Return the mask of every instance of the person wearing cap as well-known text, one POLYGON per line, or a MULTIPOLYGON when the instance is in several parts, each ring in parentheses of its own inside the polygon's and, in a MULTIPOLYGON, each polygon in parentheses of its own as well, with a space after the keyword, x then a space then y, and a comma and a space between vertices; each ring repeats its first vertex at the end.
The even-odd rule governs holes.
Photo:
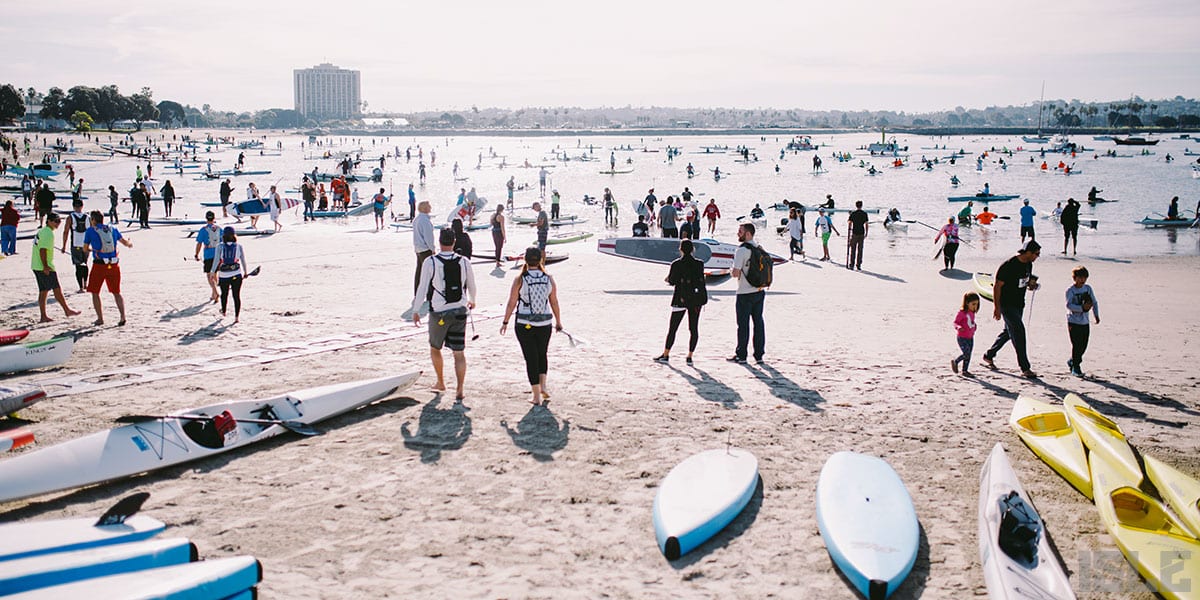
POLYGON ((474 308, 477 290, 470 259, 454 253, 456 234, 448 228, 440 230, 438 242, 441 252, 426 258, 420 273, 417 292, 412 302, 411 310, 413 323, 420 326, 420 305, 427 300, 430 306, 428 327, 431 359, 437 380, 432 390, 446 391, 442 351, 443 344, 453 352, 456 381, 456 400, 464 399, 464 383, 467 367, 465 355, 465 330, 469 311, 474 308))
POLYGON ((418 205, 418 214, 412 222, 413 226, 413 244, 416 255, 416 269, 414 279, 414 293, 418 290, 422 276, 423 266, 427 259, 434 255, 436 240, 431 219, 429 215, 431 211, 431 204, 427 201, 421 201, 418 205))
POLYGON ((112 294, 120 315, 118 327, 126 324, 126 314, 124 300, 121 294, 121 276, 117 246, 118 242, 128 248, 133 248, 132 242, 122 236, 115 225, 104 225, 104 215, 99 211, 92 211, 90 215, 91 225, 85 233, 84 244, 85 252, 90 252, 92 256, 92 267, 88 277, 86 290, 92 295, 93 305, 97 318, 93 325, 104 325, 102 306, 99 294, 102 287, 107 286, 108 291, 112 294))
MULTIPOLYGON (((560 218, 560 193, 556 190, 552 190, 550 203, 551 205, 551 211, 550 215, 552 219, 556 219, 560 218)), ((544 196, 544 193, 545 182, 543 178, 542 184, 544 196)), ((545 172, 544 168, 542 172, 545 172)))
POLYGON ((1025 242, 1015 256, 1008 259, 997 269, 993 286, 993 318, 998 321, 1003 320, 1004 327, 993 344, 983 355, 982 360, 989 369, 995 370, 994 358, 1001 348, 1011 340, 1022 376, 1029 378, 1037 378, 1037 373, 1033 372, 1027 355, 1025 327, 1022 320, 1025 304, 1025 291, 1038 289, 1037 278, 1032 272, 1032 265, 1040 255, 1041 246, 1034 239, 1025 242))
POLYGON ((57 214, 52 212, 46 215, 45 224, 36 234, 33 253, 31 259, 31 267, 36 278, 39 292, 38 297, 38 303, 41 323, 53 322, 47 313, 47 296, 52 291, 57 302, 64 310, 67 317, 75 316, 81 314, 69 307, 62 292, 53 263, 55 247, 55 230, 60 224, 61 217, 57 214))
POLYGON ((211 293, 210 301, 216 303, 219 298, 218 294, 217 277, 212 267, 217 247, 221 240, 221 230, 215 223, 215 215, 213 211, 207 211, 205 215, 206 223, 197 233, 197 242, 195 246, 194 260, 201 261, 201 251, 203 251, 203 272, 210 287, 211 293))
POLYGON ((1028 236, 1030 241, 1035 240, 1034 225, 1034 217, 1038 213, 1029 203, 1029 199, 1025 199, 1020 210, 1020 232, 1022 244, 1026 241, 1026 236, 1028 236))
POLYGON ((549 402, 550 394, 547 388, 548 360, 548 347, 553 331, 562 331, 563 327, 557 296, 557 287, 553 278, 544 270, 544 251, 537 248, 528 248, 525 253, 522 273, 513 281, 500 330, 501 335, 505 334, 515 309, 516 322, 514 330, 525 360, 527 378, 531 386, 531 403, 535 406, 549 402))
POLYGON ((61 249, 63 253, 67 252, 68 239, 72 248, 70 253, 72 262, 75 267, 75 275, 78 286, 78 293, 83 293, 86 286, 88 271, 87 261, 88 253, 83 250, 84 236, 88 227, 88 216, 82 211, 83 203, 81 199, 75 199, 72 204, 73 208, 72 212, 68 213, 67 224, 62 236, 61 249))
POLYGON ((221 243, 214 254, 215 258, 212 262, 210 273, 217 278, 220 291, 221 312, 222 316, 226 315, 229 292, 233 293, 235 312, 234 325, 240 321, 241 298, 240 291, 244 280, 248 272, 243 246, 237 242, 236 232, 232 226, 226 226, 221 233, 221 243))
POLYGON ((814 223, 814 234, 821 239, 823 247, 823 256, 819 261, 830 261, 828 242, 832 234, 835 233, 840 237, 840 232, 837 231, 831 219, 826 213, 826 208, 818 208, 818 216, 814 223))

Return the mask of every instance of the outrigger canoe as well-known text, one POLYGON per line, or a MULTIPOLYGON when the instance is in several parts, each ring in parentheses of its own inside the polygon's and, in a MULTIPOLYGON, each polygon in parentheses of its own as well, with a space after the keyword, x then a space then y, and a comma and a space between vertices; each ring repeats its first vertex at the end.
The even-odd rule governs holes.
POLYGON ((265 399, 227 401, 162 416, 135 416, 119 418, 129 424, 0 461, 0 503, 8 501, 105 482, 215 455, 291 431, 310 435, 315 432, 310 425, 355 409, 410 386, 421 375, 418 370, 401 375, 330 385, 300 390, 265 399))

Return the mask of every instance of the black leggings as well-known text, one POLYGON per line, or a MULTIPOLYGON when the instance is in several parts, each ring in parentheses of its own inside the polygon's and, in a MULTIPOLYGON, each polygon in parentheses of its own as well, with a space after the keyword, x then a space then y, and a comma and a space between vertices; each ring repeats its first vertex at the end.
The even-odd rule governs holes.
POLYGON ((501 262, 503 243, 503 233, 499 230, 493 230, 492 234, 495 250, 495 259, 497 263, 501 262))
POLYGON ((684 310, 680 311, 672 311, 670 319, 670 323, 665 346, 667 350, 671 349, 675 341, 676 334, 685 314, 688 318, 690 336, 689 341, 689 353, 694 352, 698 342, 699 334, 698 329, 701 306, 694 307, 688 307, 684 310))
POLYGON ((540 376, 548 374, 548 347, 552 332, 552 325, 528 327, 518 323, 514 329, 525 360, 528 380, 532 386, 540 383, 540 376))
POLYGON ((223 314, 226 311, 229 292, 232 287, 235 311, 235 318, 240 316, 241 301, 240 294, 243 278, 240 274, 231 278, 219 278, 218 282, 221 294, 221 309, 223 314))
POLYGON ((959 247, 959 243, 946 243, 943 248, 943 255, 945 268, 950 269, 954 268, 956 255, 957 251, 959 247))

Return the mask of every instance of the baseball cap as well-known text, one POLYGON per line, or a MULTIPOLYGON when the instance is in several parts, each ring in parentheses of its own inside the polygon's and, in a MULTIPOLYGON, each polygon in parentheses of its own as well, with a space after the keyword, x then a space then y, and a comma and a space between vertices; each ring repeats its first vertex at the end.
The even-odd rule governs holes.
POLYGON ((1033 240, 1029 240, 1024 243, 1018 253, 1023 253, 1030 252, 1035 253, 1040 252, 1041 248, 1040 244, 1033 240))

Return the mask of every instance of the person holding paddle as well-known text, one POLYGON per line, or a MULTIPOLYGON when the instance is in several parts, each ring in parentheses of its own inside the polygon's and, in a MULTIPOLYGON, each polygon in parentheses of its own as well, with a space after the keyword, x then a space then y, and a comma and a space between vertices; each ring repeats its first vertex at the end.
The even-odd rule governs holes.
POLYGON ((243 281, 248 274, 243 246, 237 242, 236 232, 232 226, 226 226, 222 231, 222 242, 216 252, 210 272, 218 278, 218 285, 220 289, 221 312, 222 316, 226 315, 228 296, 232 289, 234 299, 235 315, 234 325, 240 321, 241 298, 240 293, 243 281))
POLYGON ((557 296, 557 287, 554 280, 544 269, 544 253, 538 248, 527 248, 522 273, 513 283, 500 330, 501 335, 505 334, 512 315, 516 310, 516 325, 514 329, 525 360, 527 377, 531 387, 531 404, 536 406, 549 402, 550 394, 546 388, 548 368, 548 348, 552 333, 563 329, 557 296))

